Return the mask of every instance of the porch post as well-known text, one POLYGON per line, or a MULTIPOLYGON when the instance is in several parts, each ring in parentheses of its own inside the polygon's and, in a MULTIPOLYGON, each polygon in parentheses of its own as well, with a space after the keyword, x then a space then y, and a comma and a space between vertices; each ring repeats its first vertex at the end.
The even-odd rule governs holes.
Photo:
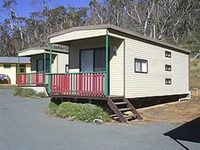
MULTIPOLYGON (((16 70, 17 74, 17 80, 16 81, 18 85, 19 80, 18 82, 19 70, 19 55, 17 55, 18 62, 17 65, 17 72, 16 70)), ((11 82, 11 81, 10 80, 10 82, 11 82)))
POLYGON ((17 56, 18 60, 17 69, 17 74, 19 74, 19 56, 17 56))
POLYGON ((48 44, 50 51, 50 66, 49 70, 48 83, 48 92, 51 93, 51 80, 52 66, 52 46, 49 42, 48 44))
POLYGON ((108 81, 109 82, 108 78, 109 80, 109 39, 108 30, 106 33, 106 65, 105 80, 105 96, 108 96, 108 90, 109 86, 107 85, 109 85, 108 81))
POLYGON ((43 57, 44 61, 44 65, 43 63, 44 67, 44 73, 46 73, 46 51, 44 51, 44 59, 43 57))

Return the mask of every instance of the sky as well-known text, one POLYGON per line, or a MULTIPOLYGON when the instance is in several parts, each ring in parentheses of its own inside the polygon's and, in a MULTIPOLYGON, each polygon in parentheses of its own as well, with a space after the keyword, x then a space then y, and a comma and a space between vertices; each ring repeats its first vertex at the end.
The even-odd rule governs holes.
MULTIPOLYGON (((17 12, 18 16, 28 17, 30 14, 30 13, 41 9, 41 1, 43 0, 16 0, 17 4, 15 8, 16 12, 17 12)), ((90 0, 47 0, 50 7, 50 8, 54 8, 54 7, 62 5, 65 6, 72 6, 76 7, 87 6, 89 5, 90 0)), ((3 4, 4 0, 0 0, 0 18, 1 20, 7 17, 7 14, 2 9, 3 4)))

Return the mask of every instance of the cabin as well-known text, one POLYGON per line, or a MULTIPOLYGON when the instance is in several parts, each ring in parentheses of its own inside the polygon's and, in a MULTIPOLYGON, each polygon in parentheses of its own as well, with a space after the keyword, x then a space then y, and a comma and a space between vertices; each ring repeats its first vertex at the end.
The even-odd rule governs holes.
MULTIPOLYGON (((18 52, 18 56, 23 57, 30 57, 31 59, 31 69, 29 74, 21 74, 23 73, 18 74, 18 78, 19 78, 18 82, 18 86, 25 87, 30 87, 39 92, 39 91, 43 92, 44 91, 46 86, 48 83, 48 74, 50 71, 50 48, 48 47, 32 47, 25 49, 18 52)), ((51 72, 54 73, 63 73, 68 72, 68 49, 62 49, 52 48, 51 59, 52 59, 51 68, 51 72)))
POLYGON ((17 75, 18 73, 22 73, 25 74, 30 72, 30 63, 31 65, 30 58, 28 57, 0 57, 0 84, 4 84, 15 85, 17 84, 17 75))
MULTIPOLYGON (((49 72, 49 94, 53 99, 73 98, 77 100, 80 99, 88 99, 92 101, 105 100, 113 113, 111 116, 115 119, 125 123, 134 118, 142 119, 130 102, 136 99, 172 96, 181 98, 186 97, 189 93, 189 57, 190 51, 185 49, 156 40, 135 33, 129 30, 108 24, 109 25, 100 25, 76 27, 49 35, 49 42, 52 44, 57 44, 64 45, 69 47, 69 68, 67 73, 57 73, 49 72), (133 112, 130 116, 128 112, 133 112)), ((53 67, 50 61, 50 68, 53 67)))

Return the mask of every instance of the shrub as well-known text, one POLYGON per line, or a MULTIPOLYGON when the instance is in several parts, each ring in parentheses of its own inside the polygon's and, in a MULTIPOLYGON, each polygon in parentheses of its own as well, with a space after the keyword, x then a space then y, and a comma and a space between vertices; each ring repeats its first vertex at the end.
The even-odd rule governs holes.
POLYGON ((82 121, 87 122, 92 122, 96 119, 100 119, 104 122, 106 122, 110 121, 110 117, 107 113, 103 111, 103 109, 95 105, 89 104, 80 104, 68 102, 64 102, 60 104, 56 112, 56 116, 63 118, 73 118, 73 119, 82 121))
POLYGON ((14 91, 13 95, 16 96, 20 96, 22 92, 23 88, 15 87, 14 86, 14 91))
POLYGON ((36 92, 32 89, 26 88, 22 88, 16 87, 15 86, 13 95, 16 96, 29 97, 35 96, 36 94, 36 92))
POLYGON ((58 108, 58 105, 56 103, 52 102, 50 102, 49 105, 49 113, 51 114, 55 114, 58 108))
POLYGON ((43 98, 47 98, 47 96, 45 92, 39 92, 37 95, 38 97, 43 98))

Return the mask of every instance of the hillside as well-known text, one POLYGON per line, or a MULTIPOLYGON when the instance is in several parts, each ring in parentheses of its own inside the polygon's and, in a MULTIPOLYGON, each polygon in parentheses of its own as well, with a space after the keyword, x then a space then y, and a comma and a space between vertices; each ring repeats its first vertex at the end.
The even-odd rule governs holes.
POLYGON ((190 63, 190 90, 194 91, 195 89, 195 91, 198 90, 200 91, 200 59, 196 59, 196 60, 190 63))

